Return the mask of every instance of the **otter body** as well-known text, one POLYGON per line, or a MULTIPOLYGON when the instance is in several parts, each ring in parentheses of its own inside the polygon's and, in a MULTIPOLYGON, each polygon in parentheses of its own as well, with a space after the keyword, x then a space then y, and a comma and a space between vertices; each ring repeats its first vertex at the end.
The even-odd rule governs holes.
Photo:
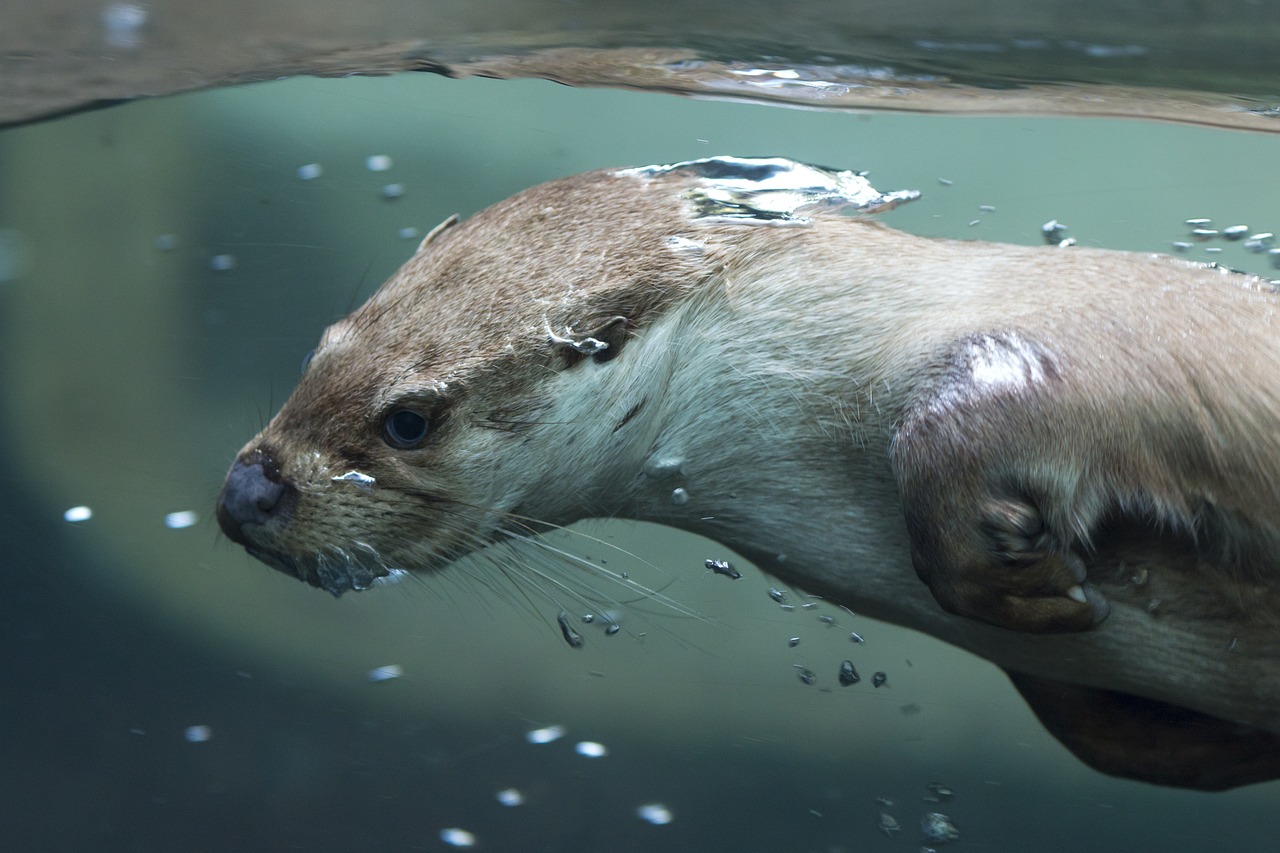
POLYGON ((737 549, 786 582, 966 648, 1006 669, 1053 734, 1103 771, 1208 789, 1280 777, 1280 355, 1276 297, 1267 281, 1169 258, 1080 248, 1032 247, 918 238, 831 208, 883 209, 912 196, 876 193, 858 177, 785 161, 718 158, 666 167, 594 172, 536 187, 426 238, 418 253, 361 308, 327 330, 292 398, 239 455, 218 502, 225 533, 267 563, 337 594, 397 570, 433 570, 502 536, 606 515, 650 520, 698 532, 737 549))

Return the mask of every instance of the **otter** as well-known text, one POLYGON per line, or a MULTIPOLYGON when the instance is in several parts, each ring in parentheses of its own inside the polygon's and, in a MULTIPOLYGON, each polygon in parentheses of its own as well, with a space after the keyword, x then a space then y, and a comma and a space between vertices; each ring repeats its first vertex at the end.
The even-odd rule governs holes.
POLYGON ((734 548, 780 579, 871 616, 926 632, 1002 666, 1049 730, 1084 761, 1109 774, 1212 790, 1280 777, 1280 428, 1280 298, 1267 280, 1166 256, 1058 246, 1035 247, 913 237, 869 215, 916 197, 916 192, 878 193, 862 175, 773 158, 717 157, 671 165, 595 171, 533 187, 460 223, 453 217, 426 236, 415 255, 357 311, 327 328, 292 396, 232 464, 216 508, 223 532, 265 563, 336 595, 403 571, 431 572, 506 535, 525 535, 593 516, 643 519, 695 531, 734 548))

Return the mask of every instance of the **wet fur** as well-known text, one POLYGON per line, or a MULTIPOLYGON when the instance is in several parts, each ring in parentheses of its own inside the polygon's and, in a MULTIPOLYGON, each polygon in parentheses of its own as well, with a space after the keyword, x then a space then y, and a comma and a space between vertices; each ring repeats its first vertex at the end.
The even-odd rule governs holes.
MULTIPOLYGON (((601 171, 534 188, 433 236, 367 304, 329 329, 294 396, 240 458, 268 458, 293 495, 275 518, 237 531, 256 554, 309 581, 348 562, 372 576, 394 569, 434 570, 488 542, 590 517, 621 516, 661 522, 705 534, 755 558, 770 573, 871 615, 924 631, 1034 678, 1191 709, 1213 722, 1280 734, 1280 635, 1276 630, 1280 503, 1280 357, 1272 324, 1280 303, 1262 281, 1161 257, 1074 248, 1026 247, 917 238, 864 219, 825 214, 806 227, 725 224, 692 219, 682 196, 689 177, 651 178, 601 171), (431 417, 430 438, 418 449, 395 450, 382 437, 382 420, 399 405, 431 417), (607 360, 564 345, 595 333, 610 337, 607 360), (350 469, 376 477, 370 491, 331 478, 350 469), (680 460, 654 473, 653 460, 680 460)), ((1148 759, 1115 762, 1111 744, 1095 749, 1107 770, 1142 776, 1148 759)), ((1148 779, 1191 783, 1154 768, 1148 779)))

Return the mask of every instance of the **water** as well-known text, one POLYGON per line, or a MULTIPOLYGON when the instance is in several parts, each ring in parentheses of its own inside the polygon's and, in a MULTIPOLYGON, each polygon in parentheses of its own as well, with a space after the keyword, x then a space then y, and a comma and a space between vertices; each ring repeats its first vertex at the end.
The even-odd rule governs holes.
MULTIPOLYGON (((336 600, 263 567, 218 538, 210 509, 229 460, 286 396, 323 326, 364 299, 445 216, 471 212, 536 182, 590 168, 672 162, 717 154, 780 155, 869 173, 880 190, 921 189, 923 198, 883 215, 892 225, 925 234, 1040 243, 1043 224, 1057 218, 1081 244, 1159 251, 1187 237, 1187 218, 1280 231, 1274 137, 1176 126, 1084 120, 835 114, 518 82, 454 81, 421 75, 371 80, 297 80, 134 104, 0 133, 0 513, 7 591, 0 604, 5 655, 1 835, 13 849, 440 849, 468 836, 486 850, 918 850, 921 817, 942 811, 961 833, 949 849, 1186 851, 1271 848, 1276 783, 1211 796, 1104 778, 1080 765, 1042 731, 1000 673, 964 653, 786 591, 787 610, 769 595, 775 584, 721 546, 640 526, 596 524, 556 541, 693 611, 684 613, 595 580, 620 606, 547 600, 480 560, 336 600), (888 681, 839 686, 842 660, 888 681), (584 645, 570 649, 556 621, 563 602, 584 645), (744 577, 736 582, 705 570, 706 559, 729 559, 744 577), (565 736, 534 744, 527 734, 554 726, 565 736), (938 805, 929 785, 945 785, 955 796, 938 805), (596 743, 607 753, 591 759, 574 749, 596 743), (509 788, 522 794, 518 806, 498 801, 509 788), (882 811, 902 828, 885 838, 882 811)), ((1191 255, 1263 272, 1270 264, 1237 242, 1194 243, 1191 255)))

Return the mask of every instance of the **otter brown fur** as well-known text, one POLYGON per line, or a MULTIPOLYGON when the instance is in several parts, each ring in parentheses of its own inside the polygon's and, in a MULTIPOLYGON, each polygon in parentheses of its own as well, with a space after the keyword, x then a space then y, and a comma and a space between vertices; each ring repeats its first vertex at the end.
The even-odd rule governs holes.
POLYGON ((787 582, 966 648, 1006 668, 1048 727, 1082 757, 1104 770, 1164 783, 1215 788, 1280 776, 1280 355, 1275 324, 1280 300, 1264 280, 1161 256, 921 238, 825 209, 739 211, 732 199, 707 206, 707 189, 734 172, 787 161, 710 160, 663 169, 593 172, 535 187, 436 233, 362 308, 327 329, 297 389, 269 425, 242 450, 219 499, 219 519, 228 536, 271 565, 338 594, 396 570, 434 570, 508 532, 608 516, 645 519, 699 532, 735 548, 787 582))

